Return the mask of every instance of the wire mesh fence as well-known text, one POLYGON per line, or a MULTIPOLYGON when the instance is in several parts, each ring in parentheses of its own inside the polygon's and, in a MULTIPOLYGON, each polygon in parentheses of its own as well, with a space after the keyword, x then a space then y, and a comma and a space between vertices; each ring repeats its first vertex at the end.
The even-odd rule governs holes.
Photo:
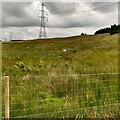
MULTIPOLYGON (((10 76, 10 89, 10 104, 9 102, 10 108, 10 118, 59 118, 57 117, 64 118, 76 117, 83 118, 113 118, 117 117, 118 113, 118 73, 101 73, 99 74, 88 74, 72 75, 50 76, 30 76, 28 75, 20 77, 16 76, 10 76)), ((3 110, 2 115, 5 116, 5 107, 4 100, 5 102, 4 91, 4 82, 3 84, 3 89, 2 93, 3 93, 2 99, 3 97, 3 102, 2 106, 3 110)))

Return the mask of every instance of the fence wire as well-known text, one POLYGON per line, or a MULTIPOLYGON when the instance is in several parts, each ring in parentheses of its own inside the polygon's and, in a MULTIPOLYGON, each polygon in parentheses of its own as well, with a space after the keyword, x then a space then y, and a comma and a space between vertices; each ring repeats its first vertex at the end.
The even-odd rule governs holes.
MULTIPOLYGON (((102 73, 98 74, 89 74, 73 75, 51 76, 34 76, 26 75, 21 77, 15 76, 10 77, 10 104, 10 118, 70 118, 72 117, 77 118, 75 117, 84 118, 113 118, 117 117, 118 113, 118 73, 102 73)), ((3 102, 2 107, 3 109, 2 114, 3 118, 5 116, 4 93, 4 82, 3 85, 3 92, 2 90, 3 96, 2 95, 3 102)))

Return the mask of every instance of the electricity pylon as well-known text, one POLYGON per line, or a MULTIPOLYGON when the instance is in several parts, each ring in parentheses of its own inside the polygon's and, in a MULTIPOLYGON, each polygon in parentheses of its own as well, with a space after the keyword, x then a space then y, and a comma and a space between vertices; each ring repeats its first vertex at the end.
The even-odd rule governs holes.
POLYGON ((10 33, 10 41, 12 41, 13 37, 13 33, 11 31, 10 33))
POLYGON ((43 39, 47 38, 46 28, 45 24, 46 18, 48 22, 48 19, 45 15, 46 11, 44 10, 45 6, 43 2, 42 4, 38 4, 38 8, 39 10, 39 5, 41 5, 41 10, 38 11, 42 14, 38 16, 38 18, 40 21, 40 27, 38 39, 45 38, 43 39))

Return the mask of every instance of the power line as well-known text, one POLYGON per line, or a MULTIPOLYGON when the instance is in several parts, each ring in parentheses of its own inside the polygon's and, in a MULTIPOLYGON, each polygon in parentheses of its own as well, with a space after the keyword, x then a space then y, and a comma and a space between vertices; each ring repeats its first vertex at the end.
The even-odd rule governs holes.
MULTIPOLYGON (((66 6, 67 5, 73 4, 68 2, 66 3, 65 3, 61 5, 57 6, 57 8, 51 8, 50 10, 54 11, 58 9, 58 8, 62 8, 66 6)), ((86 7, 84 6, 79 6, 82 7, 86 7)))
MULTIPOLYGON (((119 3, 109 4, 104 6, 100 6, 100 7, 93 8, 88 10, 86 10, 70 15, 67 16, 67 17, 65 16, 61 18, 60 19, 66 19, 69 16, 77 15, 82 13, 88 12, 93 10, 96 10, 96 9, 101 9, 101 8, 108 7, 108 6, 111 6, 119 3)), ((58 19, 52 19, 52 21, 57 20, 59 19, 59 17, 55 17, 58 18, 58 19)), ((51 20, 50 20, 51 21, 51 20)))
MULTIPOLYGON (((73 14, 75 15, 80 14, 84 12, 89 12, 96 9, 103 8, 109 6, 117 4, 115 2, 114 4, 110 4, 108 5, 102 6, 95 8, 87 10, 82 11, 78 13, 73 14)), ((66 16, 59 19, 61 19, 67 19, 68 16, 66 17, 66 16)), ((54 21, 59 20, 57 19, 53 19, 49 21, 54 21)), ((86 15, 89 16, 94 16, 92 15, 86 15)), ((106 13, 105 11, 104 13, 106 13)), ((98 14, 98 13, 97 12, 97 14, 98 14)), ((96 15, 96 14, 95 13, 95 15, 96 15)), ((84 15, 83 14, 83 16, 84 16, 84 15)), ((75 16, 74 15, 74 17, 75 17, 75 16)))
MULTIPOLYGON (((35 14, 30 16, 29 19, 30 17, 29 21, 27 21, 25 22, 26 26, 26 27, 23 28, 25 31, 27 33, 31 23, 32 22, 36 21, 33 19, 38 17, 38 13, 36 14, 35 12, 35 14)), ((37 19, 36 20, 37 22, 37 19)), ((38 23, 39 23, 39 22, 38 21, 38 23)), ((37 24, 36 23, 36 25, 37 25, 37 24)))
MULTIPOLYGON (((86 17, 91 16, 100 15, 106 13, 115 12, 117 11, 109 11, 105 12, 93 14, 83 15, 81 15, 73 18, 77 19, 76 18, 84 17, 88 16, 86 17)), ((59 23, 59 20, 58 22, 57 19, 51 21, 57 21, 56 23, 59 23)), ((66 18, 63 19, 70 19, 66 17, 66 18)))
MULTIPOLYGON (((87 11, 90 11, 94 9, 98 9, 98 8, 94 8, 89 10, 81 11, 81 12, 73 14, 75 15, 75 14, 79 14, 83 12, 87 12, 87 11)), ((31 19, 29 19, 30 20, 30 22, 27 21, 26 23, 27 23, 27 25, 30 25, 28 23, 30 23, 32 19, 34 18, 33 16, 30 17, 31 19)), ((59 19, 59 16, 58 19, 53 19, 49 21, 54 21, 59 19)), ((100 7, 99 8, 102 8, 108 6, 108 5, 100 7)), ((66 19, 68 16, 66 17, 66 16, 64 18, 60 18, 60 19, 66 19)), ((36 13, 34 14, 35 18, 37 15, 36 13), (36 15, 36 16, 35 15, 36 15)), ((109 4, 109 7, 110 5, 114 5, 114 4, 109 4)))

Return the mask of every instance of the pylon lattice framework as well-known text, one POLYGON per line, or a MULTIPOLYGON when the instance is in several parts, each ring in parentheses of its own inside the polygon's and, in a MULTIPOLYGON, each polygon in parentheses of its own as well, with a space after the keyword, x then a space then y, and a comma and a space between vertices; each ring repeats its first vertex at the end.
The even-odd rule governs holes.
MULTIPOLYGON (((38 39, 45 38, 43 39, 47 38, 46 28, 45 24, 45 20, 46 18, 45 13, 46 11, 44 9, 45 6, 42 2, 41 7, 41 11, 40 9, 41 13, 41 14, 42 15, 37 17, 40 19, 40 29, 38 39)), ((38 7, 39 9, 39 5, 40 5, 39 3, 38 7)))

